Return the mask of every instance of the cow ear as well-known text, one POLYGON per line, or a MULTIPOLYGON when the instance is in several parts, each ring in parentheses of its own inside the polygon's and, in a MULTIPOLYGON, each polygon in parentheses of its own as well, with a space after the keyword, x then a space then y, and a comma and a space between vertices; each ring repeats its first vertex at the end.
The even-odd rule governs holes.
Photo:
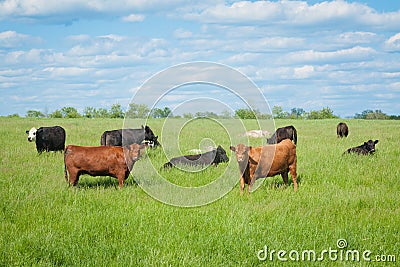
POLYGON ((232 146, 230 146, 230 150, 234 152, 236 151, 236 147, 232 146))
POLYGON ((144 127, 145 126, 141 125, 141 128, 144 129, 144 127))
POLYGON ((375 140, 374 142, 376 145, 379 141, 380 140, 375 140))
POLYGON ((252 148, 252 146, 247 146, 246 149, 247 152, 251 150, 252 148))
POLYGON ((26 134, 29 134, 29 130, 26 130, 26 134))

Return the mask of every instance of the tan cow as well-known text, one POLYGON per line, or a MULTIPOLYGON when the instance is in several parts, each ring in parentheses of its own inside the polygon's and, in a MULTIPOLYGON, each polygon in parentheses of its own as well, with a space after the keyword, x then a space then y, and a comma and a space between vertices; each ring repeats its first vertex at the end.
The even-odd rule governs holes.
POLYGON ((275 145, 268 145, 256 147, 246 146, 244 144, 240 144, 235 147, 231 145, 230 149, 236 153, 236 158, 238 162, 240 174, 240 193, 243 194, 245 184, 248 184, 248 191, 250 194, 251 187, 258 178, 271 177, 280 174, 282 177, 285 184, 288 184, 288 171, 291 174, 294 186, 294 190, 296 193, 298 187, 296 177, 297 177, 296 168, 296 147, 290 139, 286 139, 275 145))
POLYGON ((125 179, 128 178, 130 171, 135 163, 139 158, 140 154, 144 152, 144 145, 133 144, 126 147, 100 146, 82 146, 68 145, 65 149, 64 155, 65 171, 65 178, 68 183, 68 177, 67 172, 68 170, 70 184, 76 186, 79 180, 79 176, 82 174, 88 174, 92 176, 111 176, 118 179, 119 187, 122 188, 125 179))

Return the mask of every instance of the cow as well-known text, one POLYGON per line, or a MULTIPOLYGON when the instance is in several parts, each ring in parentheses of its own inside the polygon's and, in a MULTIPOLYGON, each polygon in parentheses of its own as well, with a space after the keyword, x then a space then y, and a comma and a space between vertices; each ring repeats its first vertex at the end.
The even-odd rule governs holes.
POLYGON ((64 155, 64 172, 66 181, 70 183, 70 185, 76 186, 79 180, 80 174, 88 174, 92 176, 110 176, 118 179, 119 188, 123 187, 124 180, 127 179, 134 164, 138 160, 140 155, 144 153, 144 149, 145 145, 133 144, 125 147, 109 146, 83 146, 69 145, 65 148, 64 155))
POLYGON ((248 131, 241 135, 241 136, 255 138, 260 138, 270 135, 270 132, 265 130, 251 130, 249 131, 248 131))
POLYGON ((293 141, 296 146, 297 144, 297 131, 294 126, 290 125, 291 126, 287 126, 280 128, 278 128, 273 135, 269 138, 267 138, 267 143, 270 144, 275 144, 279 143, 283 140, 285 139, 289 139, 293 141))
POLYGON ((340 138, 347 137, 349 132, 349 131, 348 127, 346 123, 340 122, 337 126, 337 137, 340 138))
POLYGON ((240 176, 240 193, 242 196, 245 184, 248 184, 248 193, 250 193, 252 186, 257 179, 267 177, 271 177, 279 174, 282 176, 284 184, 288 184, 288 172, 290 172, 294 186, 294 190, 296 193, 298 187, 297 180, 296 163, 297 165, 296 146, 288 139, 286 139, 275 145, 268 145, 256 147, 248 146, 241 144, 234 146, 230 146, 230 150, 235 152, 237 161, 239 166, 240 176))
POLYGON ((28 135, 28 141, 30 142, 35 141, 37 151, 40 155, 44 151, 48 152, 51 151, 60 151, 60 152, 64 151, 66 135, 65 130, 60 126, 53 126, 51 127, 41 127, 37 129, 34 127, 26 131, 28 135))
POLYGON ((379 141, 380 140, 371 141, 373 140, 368 140, 368 141, 361 145, 356 147, 350 148, 345 152, 344 153, 344 154, 349 153, 355 153, 360 155, 364 155, 373 154, 375 151, 375 146, 379 141))
POLYGON ((150 147, 155 147, 161 145, 158 141, 158 136, 155 136, 152 130, 146 125, 144 128, 142 124, 141 129, 122 129, 107 131, 104 132, 101 137, 100 144, 103 146, 120 146, 127 145, 135 143, 140 144, 144 142, 148 143, 150 147))
POLYGON ((182 165, 199 166, 210 165, 212 164, 216 166, 220 163, 229 161, 229 160, 226 154, 226 151, 219 145, 217 148, 202 154, 188 155, 173 158, 168 162, 164 164, 164 168, 170 168, 177 165, 182 165))

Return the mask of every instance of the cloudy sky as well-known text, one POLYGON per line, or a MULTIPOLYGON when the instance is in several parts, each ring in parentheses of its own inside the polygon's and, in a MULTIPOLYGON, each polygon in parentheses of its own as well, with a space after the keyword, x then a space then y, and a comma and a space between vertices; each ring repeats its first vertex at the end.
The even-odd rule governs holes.
MULTIPOLYGON (((68 105, 75 107, 81 112, 86 106, 109 108, 117 102, 126 107, 134 95, 151 77, 172 66, 189 62, 215 62, 237 70, 252 80, 261 91, 271 107, 278 104, 288 111, 292 108, 302 108, 307 111, 320 109, 328 105, 336 114, 346 118, 367 109, 379 109, 388 114, 400 114, 400 1, 347 0, 327 1, 242 1, 124 0, 102 1, 0 0, 0 116, 16 113, 23 115, 30 109, 50 112, 68 105)), ((213 87, 191 85, 186 92, 184 86, 164 97, 160 102, 173 108, 180 105, 179 101, 190 101, 190 97, 213 97, 213 87)), ((135 102, 142 102, 150 106, 155 103, 146 103, 146 98, 135 98, 135 102)), ((160 94, 155 90, 151 94, 160 94)))

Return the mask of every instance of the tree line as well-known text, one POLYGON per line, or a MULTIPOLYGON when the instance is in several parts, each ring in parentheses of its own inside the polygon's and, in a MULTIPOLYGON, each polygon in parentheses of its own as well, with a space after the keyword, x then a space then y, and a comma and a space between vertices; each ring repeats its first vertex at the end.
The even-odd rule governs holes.
MULTIPOLYGON (((231 118, 250 119, 269 119, 273 118, 278 119, 326 119, 339 118, 329 107, 325 107, 320 110, 312 110, 308 112, 301 108, 293 108, 289 111, 284 111, 281 106, 274 106, 272 109, 272 114, 265 114, 255 110, 242 108, 235 111, 234 114, 226 110, 223 111, 219 114, 212 112, 208 112, 185 113, 181 115, 174 115, 169 107, 150 109, 147 105, 143 104, 130 103, 126 113, 118 102, 112 105, 110 109, 103 108, 85 107, 82 113, 79 113, 77 109, 73 107, 65 107, 56 110, 50 113, 36 110, 28 110, 25 117, 32 118, 123 118, 126 116, 130 118, 145 118, 149 117, 156 118, 164 118, 168 117, 175 118, 193 118, 198 117, 219 118, 223 118, 227 119, 231 118)), ((360 113, 356 113, 353 118, 358 119, 378 119, 387 120, 385 119, 399 120, 400 116, 396 115, 388 115, 379 110, 366 110, 360 113)), ((19 117, 18 113, 7 116, 10 117, 19 117)))

